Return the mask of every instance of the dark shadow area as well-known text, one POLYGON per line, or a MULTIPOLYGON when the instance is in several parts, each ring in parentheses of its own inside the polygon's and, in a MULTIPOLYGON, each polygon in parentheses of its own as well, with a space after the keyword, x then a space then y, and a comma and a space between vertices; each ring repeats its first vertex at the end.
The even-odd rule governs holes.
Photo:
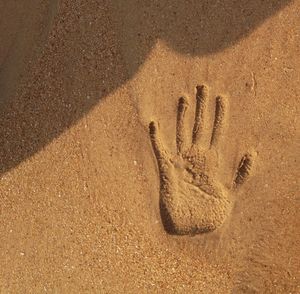
MULTIPOLYGON (((24 84, 18 87, 17 93, 8 102, 1 106, 0 115, 0 173, 4 173, 41 149, 77 121, 103 98, 130 79, 144 61, 158 39, 165 40, 169 46, 180 53, 201 56, 223 50, 246 36, 265 20, 288 4, 292 0, 217 0, 207 1, 197 0, 177 1, 165 0, 155 1, 141 0, 113 1, 99 0, 85 1, 81 0, 71 1, 59 1, 57 14, 45 47, 41 56, 33 67, 32 71, 24 84), (124 62, 126 63, 127 73, 124 69, 124 62)), ((12 43, 11 46, 23 46, 22 43, 12 43)), ((1 76, 1 83, 5 85, 5 77, 1 76)), ((14 66, 12 54, 10 67, 14 66)))
POLYGON ((57 7, 57 1, 42 0, 34 0, 20 1, 3 1, 0 4, 0 38, 1 42, 0 49, 0 107, 14 94, 14 90, 16 86, 20 81, 26 70, 27 64, 41 53, 40 51, 44 43, 48 36, 57 7))

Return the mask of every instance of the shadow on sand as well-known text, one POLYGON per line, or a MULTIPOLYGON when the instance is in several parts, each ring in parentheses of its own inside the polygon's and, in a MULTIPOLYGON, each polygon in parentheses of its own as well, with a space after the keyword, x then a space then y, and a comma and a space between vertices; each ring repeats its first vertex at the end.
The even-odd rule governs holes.
MULTIPOLYGON (((223 50, 246 36, 265 20, 288 4, 291 0, 213 0, 209 1, 195 0, 178 1, 170 0, 127 0, 125 6, 122 0, 114 0, 113 4, 108 4, 103 0, 86 1, 82 0, 70 1, 58 1, 57 15, 48 34, 46 45, 36 63, 30 77, 22 86, 18 86, 17 94, 11 99, 1 106, 0 115, 0 174, 4 173, 41 149, 77 121, 103 98, 130 79, 143 63, 157 39, 162 39, 172 48, 181 53, 202 56, 223 50), (124 62, 121 50, 125 46, 131 55, 129 67, 129 72, 123 73, 124 62)), ((3 68, 1 64, 0 72, 3 76, 3 68)), ((14 50, 17 55, 20 50, 14 50)))

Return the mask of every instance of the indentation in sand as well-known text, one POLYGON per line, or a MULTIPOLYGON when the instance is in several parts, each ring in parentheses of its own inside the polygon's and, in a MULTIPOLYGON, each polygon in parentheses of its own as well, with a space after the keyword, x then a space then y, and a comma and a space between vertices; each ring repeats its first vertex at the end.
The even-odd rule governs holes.
MULTIPOLYGON (((233 191, 229 191, 219 182, 217 174, 218 166, 218 146, 220 141, 224 139, 225 131, 227 124, 226 116, 227 112, 226 99, 221 96, 216 97, 215 107, 214 120, 209 147, 205 148, 202 143, 202 139, 205 134, 206 123, 209 116, 214 115, 208 113, 207 108, 208 92, 208 88, 202 85, 196 87, 196 107, 191 145, 188 143, 186 138, 185 119, 186 111, 188 107, 188 102, 186 98, 182 97, 179 99, 177 111, 176 140, 177 154, 173 156, 165 149, 164 145, 161 141, 158 132, 158 126, 156 122, 152 121, 149 126, 149 131, 153 149, 157 160, 160 177, 160 207, 162 220, 165 228, 169 233, 181 235, 191 235, 199 233, 210 232, 218 228, 223 224, 230 212, 232 206, 229 194, 233 191)), ((249 176, 251 171, 254 155, 247 153, 242 158, 236 172, 236 176, 234 180, 233 189, 243 183, 249 176)))

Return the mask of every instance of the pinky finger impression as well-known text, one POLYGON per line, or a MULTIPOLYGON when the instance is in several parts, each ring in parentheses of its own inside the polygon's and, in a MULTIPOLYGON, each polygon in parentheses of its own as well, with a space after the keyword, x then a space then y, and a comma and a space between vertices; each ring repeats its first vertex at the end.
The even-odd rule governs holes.
POLYGON ((153 120, 149 125, 149 132, 152 145, 159 167, 160 170, 163 171, 167 168, 168 162, 168 157, 167 153, 164 148, 162 144, 158 135, 158 129, 157 122, 156 124, 153 120))

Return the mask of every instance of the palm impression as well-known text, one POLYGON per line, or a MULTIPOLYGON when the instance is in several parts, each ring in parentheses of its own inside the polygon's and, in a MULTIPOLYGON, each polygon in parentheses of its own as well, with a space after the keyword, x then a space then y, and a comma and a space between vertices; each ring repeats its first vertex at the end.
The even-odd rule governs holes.
POLYGON ((229 214, 232 206, 229 195, 230 192, 240 186, 249 176, 253 162, 254 154, 246 153, 242 158, 236 172, 232 187, 229 191, 218 180, 218 156, 217 147, 219 142, 223 139, 226 121, 226 103, 224 98, 220 96, 216 97, 215 117, 213 125, 213 129, 209 133, 211 137, 209 147, 204 149, 202 137, 208 133, 206 128, 207 122, 206 108, 207 108, 208 91, 206 86, 197 86, 195 118, 192 133, 192 141, 189 145, 185 137, 186 131, 184 121, 185 116, 188 105, 187 100, 183 97, 179 98, 177 114, 176 139, 177 154, 171 155, 164 147, 159 137, 157 123, 152 121, 149 126, 149 131, 153 149, 157 160, 160 176, 160 207, 162 220, 165 228, 170 234, 187 235, 191 235, 213 231, 222 225, 226 218, 229 214))

